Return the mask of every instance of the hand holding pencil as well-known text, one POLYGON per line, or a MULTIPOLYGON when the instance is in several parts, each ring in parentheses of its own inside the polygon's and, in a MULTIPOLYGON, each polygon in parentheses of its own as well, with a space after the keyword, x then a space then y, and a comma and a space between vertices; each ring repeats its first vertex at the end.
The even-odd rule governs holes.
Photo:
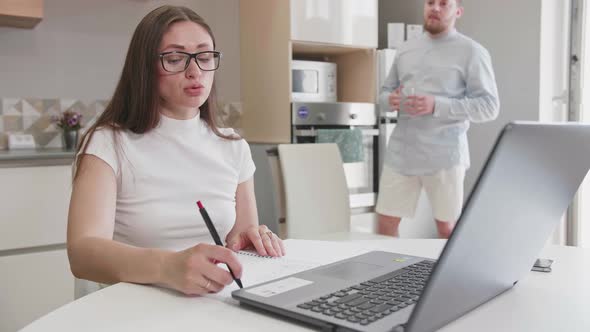
POLYGON ((225 263, 233 272, 236 277, 240 278, 242 274, 242 266, 238 260, 235 253, 229 249, 217 245, 205 244, 199 244, 195 246, 179 252, 165 252, 159 262, 154 262, 160 267, 161 275, 159 283, 188 295, 204 295, 210 293, 216 293, 234 282, 231 273, 216 264, 219 262, 225 263))
MULTIPOLYGON (((200 212, 212 237, 216 245, 223 247, 224 246, 219 236, 215 227, 203 205, 199 200, 197 203, 200 212)), ((233 279, 240 288, 243 288, 243 286, 240 279, 236 277, 230 266, 228 264, 228 269, 233 279)))

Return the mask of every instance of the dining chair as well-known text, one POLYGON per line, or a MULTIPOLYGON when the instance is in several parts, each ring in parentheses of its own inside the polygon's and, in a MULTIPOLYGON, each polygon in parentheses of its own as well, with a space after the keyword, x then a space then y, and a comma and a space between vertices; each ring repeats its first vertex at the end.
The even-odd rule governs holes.
MULTIPOLYGON (((278 146, 278 153, 284 193, 286 228, 286 238, 304 239, 329 238, 331 234, 351 234, 351 219, 349 193, 341 156, 337 145, 333 143, 324 143, 320 144, 282 144, 278 146)), ((389 238, 375 234, 362 233, 356 236, 348 236, 349 239, 389 238)))

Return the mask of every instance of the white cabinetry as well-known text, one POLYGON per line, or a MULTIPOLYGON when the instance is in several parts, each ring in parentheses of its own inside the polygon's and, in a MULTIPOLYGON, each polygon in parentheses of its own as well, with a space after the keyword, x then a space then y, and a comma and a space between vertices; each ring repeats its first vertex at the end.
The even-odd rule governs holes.
POLYGON ((0 168, 0 230, 0 251, 10 249, 33 247, 61 243, 65 243, 66 235, 67 216, 71 186, 71 166, 30 167, 0 168))
POLYGON ((74 294, 74 282, 69 267, 66 250, 62 249, 36 253, 12 255, 0 257, 0 331, 12 332, 18 330, 38 318, 73 300, 74 294))
POLYGON ((378 0, 297 0, 290 2, 291 22, 291 40, 296 41, 302 41, 346 45, 360 47, 376 48, 378 44, 378 0))
POLYGON ((0 164, 0 187, 0 331, 16 331, 36 319, 73 300, 74 294, 74 279, 70 271, 65 245, 68 207, 71 188, 71 165, 35 167, 8 167, 0 164))

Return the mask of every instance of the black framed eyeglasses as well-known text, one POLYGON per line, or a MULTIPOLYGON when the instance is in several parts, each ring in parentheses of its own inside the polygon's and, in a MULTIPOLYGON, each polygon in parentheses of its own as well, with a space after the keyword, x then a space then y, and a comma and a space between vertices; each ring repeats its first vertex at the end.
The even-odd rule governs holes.
POLYGON ((162 53, 159 55, 162 67, 166 72, 177 73, 185 71, 188 67, 191 59, 195 59, 195 61, 200 70, 205 71, 213 71, 218 69, 222 53, 217 51, 206 51, 194 53, 190 53, 179 51, 171 51, 162 53))

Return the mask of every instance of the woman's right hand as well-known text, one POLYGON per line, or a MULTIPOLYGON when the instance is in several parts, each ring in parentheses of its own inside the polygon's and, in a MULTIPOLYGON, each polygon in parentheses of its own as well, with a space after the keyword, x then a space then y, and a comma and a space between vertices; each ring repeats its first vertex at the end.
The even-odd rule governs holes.
POLYGON ((218 266, 217 263, 224 263, 228 265, 234 273, 236 278, 240 278, 242 274, 242 267, 234 253, 230 249, 216 245, 200 244, 183 251, 171 253, 165 256, 163 260, 161 275, 162 275, 162 283, 169 287, 188 295, 203 295, 209 293, 216 293, 222 290, 226 286, 232 283, 233 279, 230 273, 226 270, 218 266))
POLYGON ((401 95, 401 89, 403 88, 401 85, 397 88, 390 94, 388 99, 390 108, 393 111, 399 111, 400 109, 401 95))

